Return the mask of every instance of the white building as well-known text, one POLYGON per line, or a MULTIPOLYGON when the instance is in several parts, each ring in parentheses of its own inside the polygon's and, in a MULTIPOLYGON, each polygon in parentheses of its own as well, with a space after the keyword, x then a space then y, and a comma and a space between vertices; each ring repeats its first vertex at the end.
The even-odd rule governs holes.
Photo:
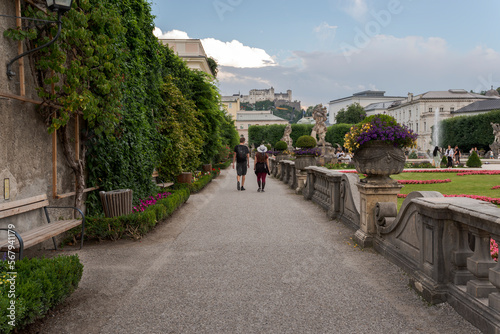
POLYGON ((242 110, 237 113, 237 117, 235 123, 237 130, 239 135, 244 137, 248 143, 248 128, 253 125, 261 125, 284 124, 288 124, 288 121, 272 114, 271 111, 244 111, 242 110))
POLYGON ((211 70, 207 60, 208 58, 200 39, 159 39, 160 43, 167 45, 180 57, 186 61, 188 67, 195 70, 199 70, 204 72, 210 75, 214 75, 211 70))
POLYGON ((398 123, 404 124, 418 134, 417 149, 424 152, 431 149, 436 145, 432 141, 432 127, 438 122, 456 115, 454 112, 477 101, 485 101, 499 98, 495 96, 486 96, 468 92, 462 89, 451 89, 447 91, 430 91, 422 94, 416 95, 409 93, 407 98, 401 101, 395 102, 392 107, 388 108, 386 113, 394 117, 398 123))
POLYGON ((366 107, 371 104, 381 102, 391 102, 397 100, 403 100, 405 97, 391 96, 384 96, 386 91, 378 91, 369 90, 356 93, 351 96, 339 99, 333 100, 329 102, 329 124, 336 124, 335 118, 338 112, 342 109, 347 109, 348 106, 354 103, 359 103, 362 107, 366 107))
POLYGON ((281 93, 275 93, 273 86, 269 89, 253 89, 249 91, 249 95, 241 95, 241 102, 254 104, 257 102, 269 100, 270 101, 274 101, 279 100, 283 101, 292 102, 292 91, 288 89, 286 93, 279 92, 281 93))

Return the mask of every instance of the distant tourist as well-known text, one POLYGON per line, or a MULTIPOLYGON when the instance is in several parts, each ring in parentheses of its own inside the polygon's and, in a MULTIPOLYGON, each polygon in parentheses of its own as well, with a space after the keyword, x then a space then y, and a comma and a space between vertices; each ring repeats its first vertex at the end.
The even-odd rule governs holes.
POLYGON ((455 146, 454 151, 454 159, 456 164, 458 165, 460 164, 461 152, 458 147, 459 146, 455 146))
POLYGON ((249 151, 248 146, 244 145, 245 141, 245 137, 240 137, 240 145, 236 145, 234 149, 233 164, 232 163, 233 170, 235 167, 235 163, 236 161, 237 181, 237 190, 245 191, 244 187, 246 172, 247 174, 247 168, 249 168, 249 151), (240 177, 241 179, 241 188, 240 185, 240 177))
POLYGON ((441 160, 441 151, 439 147, 437 146, 435 146, 433 153, 433 158, 434 164, 436 168, 440 168, 441 160))
POLYGON ((337 159, 339 159, 339 160, 345 156, 345 155, 342 149, 341 148, 339 149, 338 150, 336 154, 337 159))
POLYGON ((258 152, 256 153, 254 161, 254 169, 257 176, 258 192, 263 192, 266 184, 266 174, 268 175, 270 174, 269 167, 269 162, 267 153, 267 149, 265 145, 260 145, 257 149, 258 152))
POLYGON ((494 159, 494 154, 492 150, 490 152, 490 159, 494 159))
POLYGON ((448 147, 445 152, 445 154, 447 157, 447 167, 449 168, 453 167, 453 161, 454 153, 452 147, 451 149, 451 145, 448 145, 448 147))

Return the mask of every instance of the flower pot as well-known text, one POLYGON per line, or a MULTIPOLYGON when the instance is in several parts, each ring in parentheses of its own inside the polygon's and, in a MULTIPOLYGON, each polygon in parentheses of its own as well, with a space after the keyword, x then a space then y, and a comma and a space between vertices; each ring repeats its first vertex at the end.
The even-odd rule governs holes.
POLYGON ((306 168, 304 167, 312 166, 316 166, 316 159, 314 155, 297 155, 295 161, 295 169, 298 170, 303 170, 306 168))
POLYGON ((212 165, 210 164, 204 164, 203 167, 203 171, 206 172, 211 172, 212 170, 212 165))
POLYGON ((183 172, 177 176, 177 182, 180 183, 188 183, 188 184, 192 183, 192 173, 190 172, 183 172))
POLYGON ((393 145, 392 143, 388 143, 381 141, 374 140, 364 144, 363 146, 356 151, 353 157, 353 161, 356 169, 359 173, 367 174, 367 178, 361 181, 371 183, 396 183, 389 176, 393 174, 398 174, 402 172, 405 166, 406 158, 402 149, 393 145))

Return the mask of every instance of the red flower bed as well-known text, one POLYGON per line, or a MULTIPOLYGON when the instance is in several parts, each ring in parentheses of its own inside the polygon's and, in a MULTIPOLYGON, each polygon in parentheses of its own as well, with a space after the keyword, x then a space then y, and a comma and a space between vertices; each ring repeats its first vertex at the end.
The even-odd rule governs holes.
POLYGON ((438 172, 445 173, 461 173, 470 172, 470 170, 462 169, 455 169, 450 168, 446 169, 429 169, 409 170, 406 169, 402 171, 404 172, 407 173, 440 173, 438 172))
POLYGON ((430 184, 443 183, 447 183, 451 182, 451 179, 446 179, 444 180, 398 180, 397 182, 401 184, 430 184))
POLYGON ((496 186, 495 186, 490 189, 493 189, 491 190, 500 189, 500 185, 496 186))
POLYGON ((457 173, 458 176, 471 175, 500 175, 500 170, 483 170, 481 171, 466 171, 457 173))

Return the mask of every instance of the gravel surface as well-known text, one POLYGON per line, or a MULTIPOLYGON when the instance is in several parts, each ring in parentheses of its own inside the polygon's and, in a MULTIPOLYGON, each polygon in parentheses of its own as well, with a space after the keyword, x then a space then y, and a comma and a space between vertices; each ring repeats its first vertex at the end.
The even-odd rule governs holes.
POLYGON ((269 178, 265 193, 258 193, 255 175, 249 172, 244 191, 237 191, 235 171, 229 168, 198 194, 192 195, 187 203, 140 241, 121 240, 117 242, 87 243, 82 250, 66 252, 78 253, 84 266, 84 274, 77 291, 45 318, 27 329, 27 333, 305 333, 480 333, 477 329, 461 317, 447 304, 430 306, 408 287, 408 278, 399 268, 371 250, 362 250, 352 242, 353 231, 341 224, 327 219, 321 208, 297 195, 279 180, 269 178))

